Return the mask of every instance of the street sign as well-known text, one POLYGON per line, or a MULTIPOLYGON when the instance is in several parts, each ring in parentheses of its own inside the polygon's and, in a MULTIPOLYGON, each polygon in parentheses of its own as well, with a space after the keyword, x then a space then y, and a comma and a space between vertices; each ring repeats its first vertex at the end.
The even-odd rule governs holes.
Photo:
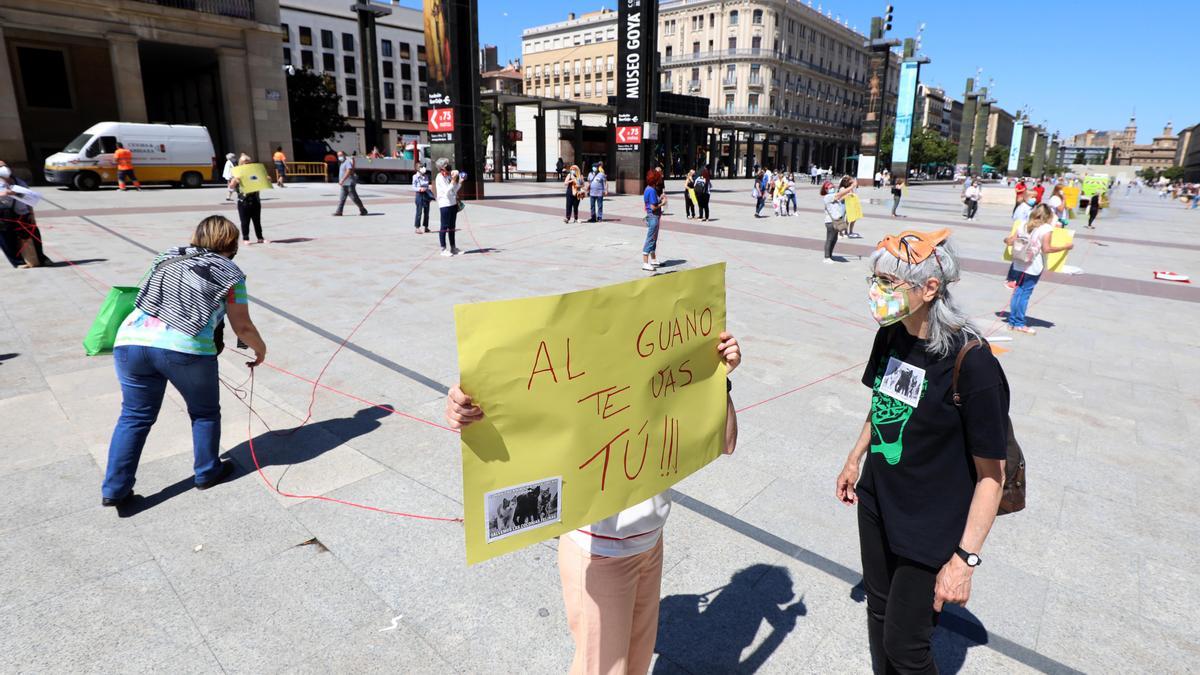
POLYGON ((431 142, 448 142, 452 141, 455 124, 454 108, 430 108, 429 113, 428 127, 431 142))
POLYGON ((618 151, 637 151, 642 139, 642 128, 639 124, 638 126, 617 126, 615 129, 615 137, 618 151))

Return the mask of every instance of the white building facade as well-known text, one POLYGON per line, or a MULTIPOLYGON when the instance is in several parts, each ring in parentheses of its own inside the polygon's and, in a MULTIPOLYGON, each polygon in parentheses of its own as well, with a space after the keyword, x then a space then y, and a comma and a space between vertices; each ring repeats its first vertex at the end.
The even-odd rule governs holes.
MULTIPOLYGON (((359 42, 357 18, 349 9, 349 0, 338 2, 331 0, 280 0, 280 22, 284 31, 282 48, 285 64, 328 75, 334 80, 337 91, 342 97, 341 110, 354 130, 328 142, 335 148, 350 151, 369 152, 362 139, 364 105, 365 76, 362 70, 363 50, 359 42)), ((422 11, 394 5, 388 5, 392 14, 377 19, 377 27, 382 124, 388 135, 389 147, 379 149, 387 155, 405 137, 420 135, 426 130, 426 67, 422 11)))

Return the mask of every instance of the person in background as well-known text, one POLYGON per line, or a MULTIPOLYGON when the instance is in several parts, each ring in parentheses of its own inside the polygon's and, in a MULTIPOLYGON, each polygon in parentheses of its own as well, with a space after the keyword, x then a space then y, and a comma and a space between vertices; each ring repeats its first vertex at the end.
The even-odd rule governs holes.
POLYGON ((371 159, 376 159, 383 158, 382 154, 379 150, 377 146, 373 146, 371 152, 367 155, 371 159))
POLYGON ((685 179, 684 192, 684 196, 686 219, 692 219, 696 217, 696 206, 692 200, 692 195, 694 195, 695 179, 696 170, 692 169, 687 172, 685 179))
POLYGON ((847 507, 856 505, 870 656, 874 673, 938 673, 930 640, 946 603, 965 605, 970 598, 972 577, 1001 502, 1008 433, 1009 391, 1001 366, 986 345, 963 354, 957 390, 965 394, 954 403, 952 374, 963 345, 981 334, 950 296, 949 286, 960 279, 959 261, 944 230, 935 233, 907 232, 885 238, 870 258, 868 298, 879 327, 861 382, 872 390, 871 405, 859 435, 835 481, 835 498, 847 507))
MULTIPOLYGON (((222 173, 222 177, 228 185, 234 178, 233 172, 235 165, 236 155, 231 152, 226 154, 226 161, 222 173)), ((229 187, 225 201, 230 201, 233 197, 236 191, 233 187, 229 187)))
POLYGON ((286 187, 285 182, 287 171, 286 164, 287 158, 281 146, 277 146, 272 158, 274 164, 276 175, 276 185, 279 187, 286 187))
POLYGON ((877 170, 874 175, 873 182, 873 186, 876 190, 882 187, 883 181, 882 173, 877 170))
POLYGON ((755 217, 758 218, 763 207, 767 196, 765 187, 767 182, 767 179, 763 170, 756 167, 753 176, 753 180, 752 195, 755 200, 755 217))
POLYGON ((222 482, 233 473, 234 463, 219 461, 221 422, 217 355, 220 351, 216 327, 227 315, 236 335, 253 350, 255 359, 246 364, 253 368, 263 362, 268 349, 250 317, 245 273, 232 261, 238 250, 238 228, 226 218, 215 214, 200 221, 188 246, 172 248, 158 256, 138 292, 135 309, 122 324, 116 336, 113 360, 122 392, 122 409, 111 439, 102 491, 102 506, 119 506, 132 496, 137 466, 149 431, 156 422, 168 381, 181 393, 192 421, 194 460, 194 485, 204 491, 222 482))
POLYGON ((1045 268, 1047 254, 1073 249, 1073 242, 1061 247, 1051 246, 1051 238, 1056 222, 1053 210, 1046 204, 1038 204, 1033 209, 1027 222, 1003 240, 1012 248, 1012 274, 1016 275, 1014 291, 1010 300, 1010 309, 1007 321, 1010 330, 1031 335, 1036 334, 1036 330, 1026 325, 1026 312, 1030 297, 1045 268))
POLYGON ((825 182, 819 191, 824 204, 826 235, 823 263, 828 264, 834 263, 833 251, 839 235, 838 224, 846 219, 846 211, 844 200, 845 196, 853 192, 856 183, 855 179, 847 175, 841 179, 836 189, 832 182, 825 182))
POLYGON ((357 179, 354 158, 346 156, 343 151, 338 151, 337 158, 339 165, 339 177, 340 195, 338 204, 333 216, 342 216, 345 202, 348 196, 358 206, 361 216, 369 215, 356 191, 357 179))
POLYGON ((776 216, 782 216, 787 215, 786 184, 786 180, 784 174, 780 173, 776 173, 773 178, 773 182, 771 190, 773 194, 773 203, 774 211, 776 216))
POLYGON ((437 160, 438 174, 435 178, 434 183, 436 199, 439 206, 440 218, 439 243, 441 247, 440 255, 444 257, 456 256, 462 253, 456 246, 456 222, 459 204, 457 195, 461 185, 461 175, 459 171, 452 169, 449 159, 442 157, 437 160))
POLYGON ((141 192, 141 185, 134 172, 133 160, 131 151, 125 147, 122 143, 118 142, 113 157, 117 167, 119 190, 125 191, 127 182, 132 182, 135 188, 141 192))
POLYGON ((1055 215, 1056 220, 1065 228, 1069 224, 1067 210, 1065 204, 1065 194, 1062 185, 1055 185, 1052 189, 1051 195, 1048 204, 1055 215))
POLYGON ((896 213, 907 186, 907 182, 905 178, 901 176, 896 176, 892 183, 891 193, 893 198, 893 203, 891 211, 892 217, 907 217, 896 213))
POLYGON ((785 211, 788 216, 796 215, 798 210, 795 189, 795 181, 793 173, 789 172, 786 177, 785 194, 785 211))
POLYGON ((581 200, 581 196, 584 192, 583 178, 580 174, 580 168, 576 165, 571 165, 567 171, 563 183, 565 187, 565 212, 564 223, 579 222, 578 218, 579 204, 581 200))
POLYGON ((555 166, 556 174, 558 180, 562 181, 564 177, 563 174, 565 164, 562 157, 558 157, 555 166))
POLYGON ((338 160, 336 155, 332 152, 327 152, 323 159, 326 165, 327 171, 327 181, 332 182, 338 180, 338 160))
POLYGON ((597 163, 593 168, 587 180, 587 186, 590 199, 590 217, 588 222, 603 222, 603 213, 604 199, 607 194, 607 180, 604 168, 602 163, 597 163))
POLYGON ((1088 209, 1088 221, 1086 227, 1090 229, 1095 229, 1093 224, 1101 209, 1099 194, 1094 194, 1090 200, 1089 198, 1088 209))
POLYGON ((646 175, 646 187, 643 194, 643 200, 645 215, 644 219, 648 228, 643 249, 643 259, 642 270, 651 272, 655 271, 659 265, 656 254, 656 249, 663 203, 663 194, 658 188, 659 174, 652 168, 646 175))
POLYGON ((709 208, 712 186, 712 180, 711 175, 707 167, 701 170, 700 175, 696 180, 696 184, 694 189, 697 197, 698 207, 698 215, 701 221, 706 222, 710 219, 709 208))
POLYGON ((968 221, 974 221, 982 194, 982 191, 978 182, 975 182, 966 187, 963 193, 963 198, 966 208, 964 216, 968 221))
POLYGON ((414 231, 417 235, 422 233, 422 226, 425 233, 430 233, 429 222, 430 205, 432 198, 430 191, 430 181, 428 175, 428 169, 422 165, 414 173, 412 181, 412 188, 415 194, 415 204, 414 231))
POLYGON ((1046 189, 1041 180, 1038 180, 1033 189, 1036 194, 1037 199, 1038 203, 1042 202, 1044 198, 1045 189, 1046 189))
MULTIPOLYGON (((599 674, 646 674, 652 661, 658 631, 663 559, 663 529, 673 504, 669 492, 664 492, 614 515, 559 537, 558 560, 566 618, 575 646, 570 675, 599 674)), ((456 384, 446 398, 446 418, 450 426, 458 430, 485 419, 484 409, 456 384)), ((729 376, 741 363, 740 348, 733 334, 721 332, 714 346, 729 376)), ((737 418, 731 395, 727 392, 723 453, 730 456, 737 447, 737 418)), ((654 190, 655 183, 647 181, 647 190, 654 190)))
POLYGON ((20 269, 26 269, 43 266, 51 261, 43 253, 42 234, 37 225, 33 207, 17 199, 16 187, 29 189, 27 183, 12 174, 11 170, 4 161, 0 161, 0 247, 12 265, 20 269))
MULTIPOLYGON (((237 205, 240 221, 243 241, 248 242, 251 222, 253 224, 258 244, 264 243, 261 221, 261 200, 259 191, 248 193, 243 192, 241 182, 238 178, 232 177, 228 184, 229 189, 237 192, 237 205)), ((243 153, 238 160, 238 165, 246 165, 251 163, 251 158, 243 153)))

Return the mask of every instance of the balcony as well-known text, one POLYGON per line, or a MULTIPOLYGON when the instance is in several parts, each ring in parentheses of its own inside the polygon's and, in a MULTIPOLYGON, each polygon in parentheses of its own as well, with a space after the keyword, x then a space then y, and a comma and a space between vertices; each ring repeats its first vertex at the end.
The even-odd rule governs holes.
POLYGON ((149 4, 172 8, 195 11, 201 13, 252 20, 255 19, 254 0, 137 0, 149 4))
POLYGON ((766 60, 798 66, 841 82, 852 83, 859 86, 866 86, 864 77, 856 78, 827 67, 789 55, 781 51, 758 48, 748 48, 746 49, 728 49, 686 53, 663 58, 661 62, 662 67, 682 65, 689 63, 696 64, 707 61, 721 61, 733 59, 747 59, 766 60))
POLYGON ((686 92, 693 93, 701 91, 701 80, 696 79, 694 80, 689 80, 686 84, 686 92))
POLYGON ((722 87, 727 88, 736 88, 738 84, 738 79, 735 77, 726 77, 722 79, 722 87))
POLYGON ((762 88, 764 84, 764 80, 761 76, 753 75, 748 78, 747 82, 750 87, 762 88))

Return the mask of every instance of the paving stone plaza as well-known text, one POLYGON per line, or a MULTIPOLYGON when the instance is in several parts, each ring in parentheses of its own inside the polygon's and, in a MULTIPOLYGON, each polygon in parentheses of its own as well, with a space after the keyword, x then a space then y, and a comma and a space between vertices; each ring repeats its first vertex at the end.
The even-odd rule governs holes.
MULTIPOLYGON (((192 434, 182 400, 172 388, 142 456, 134 501, 119 510, 100 506, 100 481, 121 397, 111 357, 85 357, 80 343, 109 285, 134 285, 157 252, 186 242, 198 220, 212 212, 236 216, 223 187, 84 192, 46 189, 37 216, 54 267, 0 270, 0 420, 0 672, 222 672, 565 673, 573 648, 564 617, 554 540, 467 568, 461 525, 386 515, 272 492, 327 496, 392 510, 450 517, 463 515, 459 437, 440 427, 445 391, 458 380, 453 304, 567 292, 641 277, 642 205, 637 195, 612 197, 603 224, 563 224, 561 188, 554 183, 487 184, 488 200, 470 203, 459 219, 461 257, 437 257, 436 234, 414 235, 412 192, 405 186, 360 186, 370 216, 332 218, 337 187, 313 182, 274 190, 264 198, 265 245, 243 246, 236 261, 247 274, 252 314, 270 350, 254 381, 255 420, 248 417, 245 359, 227 351, 221 358, 223 389, 222 447, 238 468, 234 480, 203 492, 192 489, 192 434), (250 437, 263 470, 260 478, 250 455, 250 437)), ((876 328, 867 311, 864 257, 885 233, 951 226, 966 270, 956 292, 983 331, 1012 339, 999 357, 1012 388, 1012 419, 1028 461, 1029 508, 995 521, 967 607, 948 610, 933 639, 941 672, 1192 672, 1200 670, 1200 510, 1191 490, 1200 480, 1194 440, 1200 433, 1200 287, 1152 280, 1153 269, 1200 275, 1200 213, 1121 187, 1092 230, 1080 230, 1068 262, 1084 273, 1046 277, 1034 292, 1029 314, 1037 336, 1009 334, 997 316, 1009 299, 1001 253, 1010 207, 987 202, 973 223, 962 220, 957 186, 913 185, 893 220, 888 191, 862 187, 866 217, 856 228, 864 238, 838 242, 839 264, 820 265, 824 228, 815 186, 801 186, 798 216, 754 219, 749 181, 716 181, 711 222, 685 221, 677 180, 658 245, 667 272, 726 261, 729 328, 743 344, 744 365, 732 376, 741 432, 737 450, 679 484, 665 536, 662 612, 654 672, 846 673, 870 671, 855 513, 834 499, 834 482, 871 400, 859 380, 876 328)))

